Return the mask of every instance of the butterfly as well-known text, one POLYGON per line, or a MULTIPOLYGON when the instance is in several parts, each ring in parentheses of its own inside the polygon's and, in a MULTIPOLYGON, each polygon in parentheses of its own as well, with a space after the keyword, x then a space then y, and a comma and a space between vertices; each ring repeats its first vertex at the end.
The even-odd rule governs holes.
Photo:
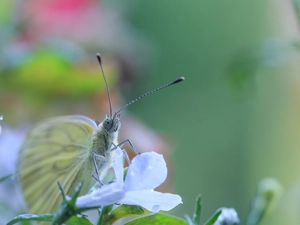
POLYGON ((133 103, 148 95, 184 80, 183 76, 173 82, 156 89, 145 94, 128 103, 119 110, 113 114, 110 100, 110 96, 108 86, 103 69, 100 55, 96 54, 105 81, 110 109, 110 113, 101 123, 82 115, 76 115, 64 116, 50 119, 38 124, 29 131, 26 138, 21 146, 18 158, 18 165, 19 179, 25 200, 31 213, 37 214, 48 213, 55 213, 62 201, 57 185, 59 180, 67 195, 74 193, 77 185, 83 180, 83 184, 80 195, 87 193, 91 186, 97 181, 101 184, 108 182, 113 179, 114 173, 112 166, 114 158, 114 149, 117 145, 120 146, 127 142, 132 146, 133 150, 137 151, 132 144, 129 139, 118 144, 118 133, 121 126, 120 117, 122 110, 133 103))

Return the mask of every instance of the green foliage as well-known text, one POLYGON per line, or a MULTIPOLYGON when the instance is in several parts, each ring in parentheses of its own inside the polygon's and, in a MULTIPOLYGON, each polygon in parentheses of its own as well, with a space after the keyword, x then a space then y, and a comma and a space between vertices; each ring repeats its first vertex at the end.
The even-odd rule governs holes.
POLYGON ((15 224, 19 222, 26 221, 46 221, 51 222, 54 216, 53 214, 42 214, 38 215, 32 214, 23 214, 16 217, 8 223, 7 224, 7 225, 11 225, 15 224))
POLYGON ((88 219, 84 217, 72 216, 69 220, 64 223, 67 225, 92 225, 92 224, 88 219))
POLYGON ((133 215, 141 215, 145 212, 144 211, 140 206, 130 205, 125 205, 125 204, 120 206, 107 215, 104 220, 104 224, 112 224, 118 220, 125 217, 133 215))
POLYGON ((215 223, 222 212, 222 210, 217 210, 213 216, 209 219, 208 220, 208 221, 203 224, 205 225, 213 225, 215 223))
MULTIPOLYGON (((69 221, 69 220, 73 221, 76 219, 72 218, 77 216, 82 214, 80 213, 89 209, 95 209, 96 207, 87 208, 77 209, 75 205, 77 198, 79 195, 82 185, 80 182, 76 189, 76 191, 70 199, 65 193, 59 181, 58 183, 59 187, 62 195, 63 201, 60 208, 59 208, 57 212, 54 216, 52 222, 55 225, 63 224, 65 221, 69 221)), ((85 221, 85 219, 83 216, 78 219, 81 219, 85 221)))
MULTIPOLYGON (((189 218, 189 225, 199 225, 200 223, 201 214, 202 204, 201 199, 201 195, 199 195, 196 199, 195 209, 193 215, 192 219, 189 218)), ((214 215, 205 222, 204 225, 213 225, 215 223, 222 211, 221 210, 217 210, 214 215)))
POLYGON ((194 225, 196 225, 200 224, 201 212, 202 204, 201 199, 201 195, 199 195, 196 199, 195 211, 194 212, 192 220, 193 224, 194 225))
POLYGON ((157 213, 159 214, 153 214, 135 219, 125 224, 128 225, 158 225, 162 224, 167 225, 175 225, 173 224, 180 225, 188 225, 188 223, 184 220, 180 218, 164 214, 163 214, 157 213))
MULTIPOLYGON (((38 215, 30 214, 24 214, 16 217, 6 225, 11 225, 15 224, 19 222, 24 222, 21 224, 25 224, 24 221, 37 221, 50 222, 53 220, 54 216, 53 214, 42 214, 38 215)), ((64 223, 64 224, 71 225, 92 225, 92 224, 87 218, 83 217, 79 217, 76 215, 77 216, 73 216, 65 222, 64 223)), ((54 222, 53 224, 55 224, 54 222)), ((58 224, 60 224, 59 222, 58 224)))

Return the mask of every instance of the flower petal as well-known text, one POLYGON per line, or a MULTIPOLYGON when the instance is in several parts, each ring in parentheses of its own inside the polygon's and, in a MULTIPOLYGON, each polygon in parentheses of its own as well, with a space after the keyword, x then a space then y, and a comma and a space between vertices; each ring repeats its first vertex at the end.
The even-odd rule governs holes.
POLYGON ((154 152, 148 152, 140 154, 134 157, 128 169, 124 184, 124 191, 143 190, 150 190, 155 188, 165 181, 167 174, 167 167, 162 155, 158 154, 154 152))
POLYGON ((100 187, 88 194, 77 198, 76 205, 79 208, 85 207, 100 206, 105 206, 113 204, 118 203, 120 200, 124 195, 125 194, 123 190, 123 175, 124 171, 123 164, 123 154, 122 149, 118 148, 115 150, 115 154, 113 166, 114 172, 115 172, 116 180, 111 183, 106 184, 100 187))
POLYGON ((76 201, 76 207, 81 208, 86 207, 101 206, 105 206, 117 203, 122 199, 125 193, 124 192, 122 188, 122 184, 121 184, 117 182, 113 182, 102 186, 103 187, 97 189, 91 193, 83 196, 78 197, 76 201))
POLYGON ((124 156, 122 151, 119 147, 115 150, 114 164, 113 166, 116 178, 116 181, 123 184, 124 170, 124 162, 123 160, 124 156))
POLYGON ((182 203, 181 197, 178 195, 167 193, 162 193, 154 191, 144 190, 140 191, 132 191, 126 192, 124 198, 119 202, 123 204, 134 205, 139 205, 145 208, 150 211, 155 212, 157 212, 161 210, 166 211, 168 211, 172 209, 179 204, 182 203))

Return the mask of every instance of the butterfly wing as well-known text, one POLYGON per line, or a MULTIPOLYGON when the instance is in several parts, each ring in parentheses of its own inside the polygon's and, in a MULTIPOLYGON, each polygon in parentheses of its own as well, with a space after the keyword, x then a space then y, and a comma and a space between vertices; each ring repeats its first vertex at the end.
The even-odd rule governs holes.
POLYGON ((68 195, 72 194, 80 181, 84 181, 83 184, 82 193, 87 192, 91 182, 91 175, 93 171, 93 167, 91 155, 92 137, 97 128, 96 122, 84 116, 65 116, 48 120, 33 128, 29 133, 21 147, 19 156, 18 167, 21 185, 23 190, 24 196, 31 213, 54 213, 60 205, 62 199, 58 188, 57 181, 61 182, 63 188, 68 195))

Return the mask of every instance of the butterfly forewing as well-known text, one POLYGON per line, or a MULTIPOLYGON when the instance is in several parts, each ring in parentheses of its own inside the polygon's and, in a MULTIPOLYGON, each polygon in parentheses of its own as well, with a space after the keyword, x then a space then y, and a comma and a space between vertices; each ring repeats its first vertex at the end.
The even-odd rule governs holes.
POLYGON ((24 196, 31 213, 54 213, 57 209, 61 202, 61 198, 57 184, 58 179, 60 181, 64 189, 67 194, 72 194, 80 181, 84 181, 82 191, 82 193, 86 192, 91 184, 91 175, 94 169, 91 157, 91 151, 93 134, 97 131, 97 126, 95 122, 87 117, 81 116, 67 116, 60 117, 46 121, 32 129, 27 136, 25 141, 21 147, 18 165, 19 166, 20 182, 23 190, 24 196))

